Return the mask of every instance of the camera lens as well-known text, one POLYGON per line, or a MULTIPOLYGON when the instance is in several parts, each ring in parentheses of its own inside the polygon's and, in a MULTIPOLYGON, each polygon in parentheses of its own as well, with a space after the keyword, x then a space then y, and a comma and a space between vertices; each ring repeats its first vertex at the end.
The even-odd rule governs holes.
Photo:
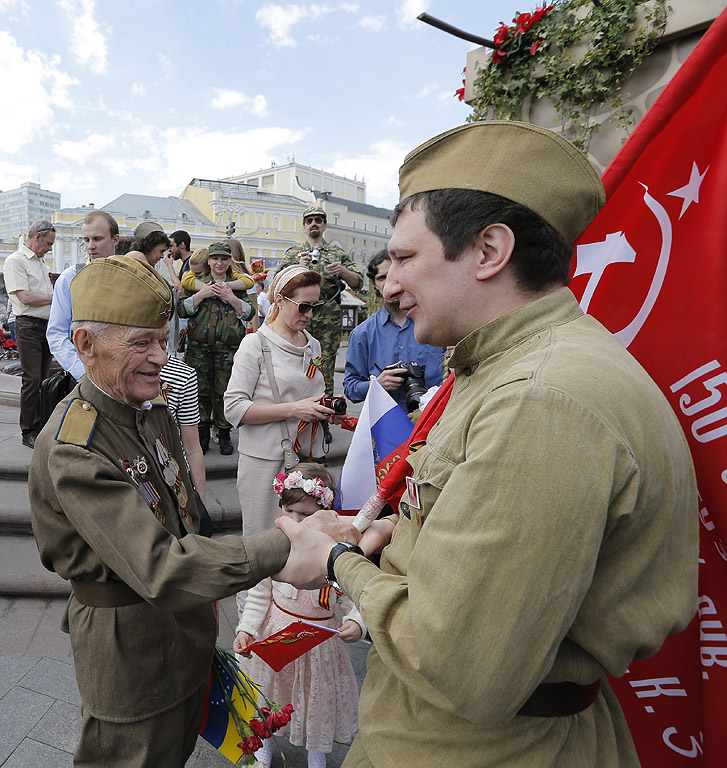
POLYGON ((318 249, 315 249, 310 252, 310 263, 315 264, 319 263, 320 253, 318 249))

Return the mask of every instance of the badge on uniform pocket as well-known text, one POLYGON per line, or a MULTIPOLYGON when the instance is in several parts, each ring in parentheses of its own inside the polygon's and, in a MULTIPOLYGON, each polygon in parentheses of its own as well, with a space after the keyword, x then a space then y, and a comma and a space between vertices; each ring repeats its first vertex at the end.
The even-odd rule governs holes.
POLYGON ((421 503, 420 505, 418 486, 411 476, 407 476, 406 479, 407 495, 408 493, 409 501, 410 505, 417 508, 421 508, 421 503))

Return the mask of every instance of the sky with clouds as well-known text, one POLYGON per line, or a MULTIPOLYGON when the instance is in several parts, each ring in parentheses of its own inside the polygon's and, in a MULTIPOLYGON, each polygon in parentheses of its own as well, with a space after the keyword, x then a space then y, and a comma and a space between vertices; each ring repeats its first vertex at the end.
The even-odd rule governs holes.
POLYGON ((425 140, 465 121, 471 109, 454 97, 471 45, 416 20, 422 11, 490 39, 499 21, 509 21, 517 10, 532 10, 537 3, 502 0, 384 0, 299 3, 223 0, 0 0, 0 190, 12 189, 29 180, 62 194, 63 207, 92 203, 103 206, 122 193, 178 195, 193 177, 218 178, 285 163, 294 158, 297 162, 367 181, 367 202, 389 207, 397 200, 397 170, 407 152, 425 140))

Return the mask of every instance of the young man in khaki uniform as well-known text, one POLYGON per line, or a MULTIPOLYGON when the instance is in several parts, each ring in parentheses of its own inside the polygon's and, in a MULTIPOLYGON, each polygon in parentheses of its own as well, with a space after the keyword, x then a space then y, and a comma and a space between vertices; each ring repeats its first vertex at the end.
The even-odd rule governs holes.
POLYGON ((290 546, 281 531, 270 531, 247 537, 225 536, 213 541, 198 535, 199 520, 177 430, 160 394, 159 373, 167 361, 166 344, 173 298, 168 284, 150 267, 132 258, 114 256, 89 263, 71 282, 73 340, 87 375, 59 405, 38 437, 28 478, 34 534, 44 566, 71 581, 72 591, 63 626, 70 634, 78 683, 83 705, 83 732, 75 757, 75 765, 133 768, 181 768, 195 747, 216 636, 213 601, 251 586, 282 568, 290 546))
POLYGON ((562 137, 534 125, 485 120, 450 130, 409 153, 400 171, 401 198, 389 247, 392 263, 384 290, 414 320, 416 340, 433 345, 456 345, 449 364, 456 374, 451 397, 423 447, 407 457, 410 473, 396 519, 377 521, 360 543, 366 553, 392 535, 378 567, 347 547, 288 521, 276 522, 293 540, 289 562, 281 576, 299 586, 319 585, 325 573, 355 602, 374 640, 359 706, 360 732, 345 762, 346 768, 441 765, 463 768, 637 768, 639 762, 623 715, 604 675, 623 675, 632 661, 655 654, 667 636, 686 627, 697 607, 698 508, 694 471, 684 435, 667 400, 630 354, 594 319, 583 314, 567 285, 573 243, 604 203, 603 187, 585 157, 562 137))

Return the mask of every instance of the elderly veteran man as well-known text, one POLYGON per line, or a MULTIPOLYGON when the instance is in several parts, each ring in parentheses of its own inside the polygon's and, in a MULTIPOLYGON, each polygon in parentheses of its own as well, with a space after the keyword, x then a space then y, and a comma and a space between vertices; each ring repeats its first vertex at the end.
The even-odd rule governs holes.
POLYGON ((33 528, 43 565, 70 580, 73 590, 63 624, 70 634, 78 683, 83 705, 83 730, 75 758, 75 765, 160 768, 183 766, 195 746, 216 635, 213 601, 251 586, 282 568, 289 550, 288 539, 277 529, 247 537, 225 536, 214 541, 197 535, 198 517, 176 427, 160 395, 159 371, 166 362, 166 339, 172 303, 171 290, 152 268, 132 258, 115 256, 89 263, 72 281, 73 340, 86 371, 85 377, 57 408, 38 438, 29 476, 33 528))
MULTIPOLYGON (((624 717, 604 675, 623 675, 631 662, 654 654, 667 636, 685 627, 697 609, 698 506, 693 467, 684 436, 668 401, 627 351, 594 319, 583 314, 567 285, 573 242, 604 204, 604 188, 583 155, 562 137, 538 127, 516 122, 483 121, 452 129, 409 153, 400 171, 400 198, 389 248, 392 263, 384 290, 414 320, 417 342, 456 346, 449 364, 456 374, 451 398, 420 449, 407 457, 410 473, 389 546, 382 552, 380 569, 350 548, 286 520, 276 522, 294 541, 283 577, 299 586, 318 584, 326 571, 355 602, 374 640, 359 706, 360 730, 344 766, 456 765, 460 768, 636 768, 639 763, 624 717)), ((360 544, 368 552, 390 522, 377 521, 360 544)))

